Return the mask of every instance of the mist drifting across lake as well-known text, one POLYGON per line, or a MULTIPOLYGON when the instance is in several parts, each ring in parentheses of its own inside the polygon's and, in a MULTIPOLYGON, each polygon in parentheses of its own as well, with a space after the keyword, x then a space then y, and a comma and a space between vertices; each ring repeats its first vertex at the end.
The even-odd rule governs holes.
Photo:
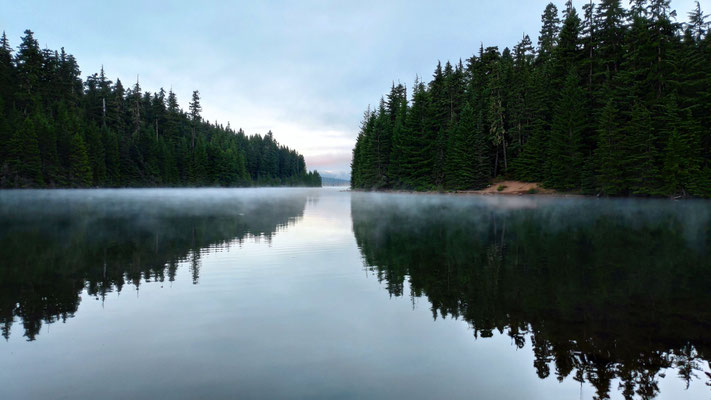
POLYGON ((711 203, 706 201, 426 195, 412 194, 351 193, 340 189, 290 189, 175 189, 0 191, 0 319, 4 341, 0 343, 0 385, 5 398, 393 398, 590 399, 596 396, 707 399, 710 394, 711 335, 711 203))

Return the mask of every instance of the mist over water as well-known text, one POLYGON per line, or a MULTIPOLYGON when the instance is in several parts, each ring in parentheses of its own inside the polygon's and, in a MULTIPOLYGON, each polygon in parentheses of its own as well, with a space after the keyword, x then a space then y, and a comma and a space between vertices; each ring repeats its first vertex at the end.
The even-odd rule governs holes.
POLYGON ((459 197, 364 194, 351 198, 355 237, 369 267, 395 296, 428 297, 434 318, 453 317, 468 321, 476 337, 493 337, 496 333, 508 335, 518 349, 531 344, 535 359, 533 365, 539 378, 571 379, 592 384, 599 399, 610 395, 616 388, 626 397, 653 397, 660 394, 660 379, 672 369, 687 384, 700 377, 708 383, 708 361, 711 356, 711 341, 708 332, 711 327, 711 278, 709 215, 707 202, 689 202, 521 197, 459 197))
POLYGON ((76 313, 82 289, 86 288, 89 295, 105 297, 108 292, 120 291, 127 282, 139 287, 142 281, 173 281, 179 264, 185 262, 190 264, 193 283, 198 283, 202 253, 252 239, 270 241, 272 236, 297 222, 302 216, 311 191, 302 189, 198 189, 130 189, 126 190, 64 190, 10 191, 0 192, 0 257, 4 264, 0 272, 3 284, 2 307, 3 335, 8 337, 15 315, 23 321, 26 338, 34 340, 42 324, 66 319, 76 313))
POLYGON ((0 345, 0 385, 10 398, 366 398, 669 398, 707 399, 711 394, 711 273, 711 206, 709 202, 656 200, 353 193, 337 189, 291 189, 183 189, 0 191, 0 318, 4 340, 0 345))

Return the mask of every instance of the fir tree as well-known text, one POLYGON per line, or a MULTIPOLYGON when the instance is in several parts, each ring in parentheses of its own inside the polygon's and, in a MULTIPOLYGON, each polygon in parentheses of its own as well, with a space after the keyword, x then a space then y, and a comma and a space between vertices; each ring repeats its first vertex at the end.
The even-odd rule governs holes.
POLYGON ((549 3, 546 7, 544 12, 541 17, 542 27, 540 31, 538 45, 538 58, 539 62, 545 62, 549 60, 556 45, 559 29, 560 31, 560 21, 558 15, 558 8, 553 3, 549 3))
POLYGON ((21 187, 34 187, 44 185, 41 166, 41 159, 38 139, 33 121, 28 116, 24 121, 20 129, 17 130, 11 141, 11 151, 10 155, 11 165, 13 169, 17 174, 17 185, 21 187))
POLYGON ((660 187, 658 166, 660 162, 657 147, 657 138, 652 125, 651 114, 648 109, 639 103, 635 103, 633 106, 629 125, 628 126, 630 144, 628 148, 630 157, 629 164, 629 173, 632 178, 632 183, 631 190, 633 194, 642 195, 657 195, 661 194, 660 187))
POLYGON ((86 187, 91 185, 92 181, 92 172, 83 138, 79 132, 75 132, 71 137, 69 160, 69 181, 71 186, 78 187, 86 187))
POLYGON ((546 179, 546 185, 555 188, 565 190, 579 189, 581 185, 581 170, 584 162, 583 147, 583 133, 585 126, 584 92, 580 86, 578 77, 573 69, 568 74, 561 92, 561 96, 555 110, 550 135, 548 157, 549 165, 547 169, 549 173, 546 179))
POLYGON ((429 96, 423 83, 416 80, 413 89, 412 106, 407 115, 402 148, 403 156, 400 167, 403 172, 403 181, 406 188, 421 189, 431 187, 432 182, 431 177, 433 165, 432 153, 434 135, 428 130, 427 115, 427 109, 429 101, 429 96))
POLYGON ((620 116, 615 105, 612 101, 608 101, 602 110, 600 115, 598 133, 599 137, 598 144, 596 151, 597 167, 599 174, 599 180, 602 192, 608 195, 621 195, 627 192, 629 185, 626 175, 626 167, 624 158, 625 152, 626 141, 619 128, 619 122, 620 116))
POLYGON ((479 189, 485 187, 488 182, 489 172, 488 148, 486 137, 482 129, 481 117, 476 118, 474 109, 467 103, 462 110, 462 114, 460 119, 453 129, 454 143, 451 152, 452 163, 458 167, 453 168, 448 176, 448 189, 479 189))
POLYGON ((199 91, 195 90, 192 94, 192 99, 189 105, 190 118, 192 122, 192 139, 191 144, 192 148, 195 148, 195 143, 197 128, 199 122, 201 117, 200 114, 202 110, 200 103, 199 91))

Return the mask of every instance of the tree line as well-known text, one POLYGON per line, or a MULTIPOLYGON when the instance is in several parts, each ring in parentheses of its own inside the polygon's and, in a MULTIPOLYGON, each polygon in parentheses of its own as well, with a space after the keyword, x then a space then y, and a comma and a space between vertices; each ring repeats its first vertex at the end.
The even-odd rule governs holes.
POLYGON ((248 136, 242 131, 202 119, 199 91, 193 92, 188 111, 182 110, 174 92, 161 89, 156 93, 144 92, 137 80, 133 87, 126 89, 118 78, 115 83, 105 77, 104 68, 82 80, 76 59, 64 50, 41 49, 32 31, 26 30, 15 53, 4 32, 0 41, 0 187, 11 188, 40 187, 207 186, 296 185, 321 186, 321 180, 317 171, 307 172, 303 156, 276 141, 271 133, 248 136))
POLYGON ((668 0, 632 0, 630 9, 625 9, 619 0, 603 0, 583 5, 581 13, 567 0, 561 17, 554 3, 546 6, 536 48, 527 34, 513 49, 481 46, 477 54, 463 62, 438 64, 430 83, 416 79, 409 99, 405 85, 395 83, 376 109, 367 108, 353 153, 352 187, 369 189, 398 188, 421 190, 447 190, 478 189, 487 186, 494 176, 536 182, 553 189, 614 196, 711 196, 711 37, 706 17, 697 1, 686 22, 680 23, 668 0))

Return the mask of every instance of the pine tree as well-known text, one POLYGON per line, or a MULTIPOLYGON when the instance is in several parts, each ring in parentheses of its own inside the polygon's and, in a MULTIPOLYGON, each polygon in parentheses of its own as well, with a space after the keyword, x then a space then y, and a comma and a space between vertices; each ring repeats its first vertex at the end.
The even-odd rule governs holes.
POLYGON ((619 128, 619 124, 620 116, 614 103, 610 99, 601 111, 598 128, 599 141, 596 152, 597 168, 599 172, 599 181, 603 193, 609 195, 621 195, 626 193, 629 188, 629 183, 625 173, 626 167, 624 158, 626 141, 619 128))
POLYGON ((690 180, 688 164, 685 159, 686 155, 689 150, 689 146, 681 134, 675 129, 669 137, 664 152, 663 174, 664 178, 664 191, 672 195, 677 195, 686 196, 688 193, 688 187, 690 180))
POLYGON ((581 21, 576 10, 572 5, 572 0, 566 1, 566 8, 564 12, 564 21, 557 41, 557 45, 554 51, 556 65, 556 69, 555 73, 561 84, 565 81, 569 71, 575 70, 579 67, 582 54, 580 51, 581 46, 580 39, 581 21))
POLYGON ((387 187, 389 180, 387 174, 389 167, 389 162, 392 137, 392 129, 389 116, 386 111, 384 101, 381 97, 380 105, 375 115, 371 139, 372 139, 370 146, 374 163, 374 176, 372 177, 371 186, 377 188, 387 187))
POLYGON ((630 160, 629 164, 630 168, 629 173, 632 178, 632 185, 631 190, 633 194, 640 195, 661 195, 660 189, 659 172, 657 166, 660 162, 657 147, 657 137, 652 125, 651 114, 648 109, 639 103, 633 105, 629 126, 628 124, 629 139, 630 143, 628 147, 629 156, 630 160))
POLYGON ((489 96, 489 107, 488 111, 489 131, 489 138, 496 151, 494 159, 494 176, 500 173, 506 173, 508 169, 506 129, 504 119, 505 108, 503 92, 505 88, 503 80, 501 67, 498 63, 493 69, 488 88, 489 96))
POLYGON ((191 146, 194 150, 195 144, 197 129, 201 117, 200 115, 202 108, 200 104, 200 100, 199 91, 195 90, 192 95, 192 99, 189 105, 190 118, 192 122, 192 137, 191 146))
POLYGON ((35 187, 43 185, 41 158, 36 128, 33 122, 30 118, 25 118, 21 128, 16 131, 11 141, 11 147, 12 151, 10 154, 11 165, 17 176, 16 186, 21 187, 35 187))
POLYGON ((106 179, 106 165, 104 147, 101 141, 100 132, 98 127, 94 125, 90 125, 90 126, 86 133, 86 142, 87 154, 92 172, 92 186, 104 186, 106 179))
POLYGON ((485 134, 482 129, 481 117, 477 120, 473 107, 467 103, 462 110, 460 119, 453 129, 454 143, 451 155, 457 168, 452 170, 448 176, 448 188, 453 189, 479 189, 487 186, 489 175, 488 147, 485 134))
POLYGON ((135 136, 139 134, 141 130, 142 114, 143 110, 142 103, 141 99, 142 93, 138 78, 133 88, 129 93, 127 97, 127 101, 130 112, 130 124, 132 127, 132 134, 135 136))
MULTIPOLYGON (((191 159, 190 170, 190 180, 192 184, 197 186, 214 184, 208 180, 208 156, 206 147, 202 140, 198 140, 191 159)), ((263 175, 266 176, 266 170, 263 175)))
POLYGON ((109 128, 102 128, 101 137, 104 150, 104 155, 106 167, 106 186, 119 186, 121 181, 120 174, 120 161, 118 139, 116 135, 109 128))
POLYGON ((528 35, 524 35, 523 39, 514 47, 513 70, 512 82, 509 90, 510 94, 509 99, 509 132, 511 132, 511 153, 515 159, 519 156, 523 149, 531 134, 531 122, 533 118, 533 113, 531 107, 531 86, 533 58, 533 50, 532 43, 528 35))
POLYGON ((413 87, 412 106, 408 111, 405 126, 405 135, 403 135, 403 155, 400 168, 403 172, 403 182, 406 188, 417 189, 424 189, 432 186, 433 153, 434 133, 428 129, 429 125, 427 120, 428 114, 429 94, 426 90, 424 84, 417 79, 413 87))
POLYGON ((55 129, 45 115, 40 113, 33 114, 33 123, 38 137, 38 141, 41 157, 43 179, 45 184, 51 186, 55 186, 60 180, 60 170, 61 166, 57 149, 57 139, 55 129))
POLYGON ((434 139, 432 145, 432 167, 431 176, 428 181, 433 185, 441 188, 444 183, 445 173, 445 165, 447 152, 448 136, 451 113, 447 83, 452 72, 451 64, 447 63, 444 70, 440 62, 439 61, 433 75, 433 80, 429 83, 428 98, 429 102, 427 110, 428 115, 426 119, 427 125, 425 129, 432 135, 434 139))
POLYGON ((707 22, 705 21, 708 16, 703 13, 700 5, 699 1, 695 2, 696 8, 688 13, 689 19, 689 23, 687 24, 687 28, 692 39, 699 44, 706 35, 709 27, 707 22))
POLYGON ((405 124, 407 117, 408 106, 406 97, 399 99, 400 103, 397 108, 392 130, 392 146, 390 162, 387 174, 390 180, 390 185, 395 188, 399 188, 403 186, 403 170, 402 166, 403 162, 404 147, 407 140, 405 136, 407 135, 405 128, 405 124))
POLYGON ((15 91, 14 84, 16 79, 15 76, 15 70, 12 57, 12 49, 4 31, 1 38, 0 36, 0 112, 5 115, 9 107, 15 91))
POLYGON ((92 172, 83 138, 79 132, 75 132, 71 137, 69 159, 69 181, 72 186, 77 187, 87 187, 91 185, 92 181, 92 172))
POLYGON ((585 112, 584 93, 579 83, 578 75, 574 70, 570 70, 561 92, 561 96, 555 110, 551 130, 548 155, 549 165, 547 169, 549 173, 546 179, 546 185, 557 189, 568 190, 578 189, 582 186, 581 173, 584 161, 583 146, 583 134, 585 127, 585 112))
POLYGON ((16 97, 20 104, 20 109, 25 115, 34 108, 35 104, 39 102, 38 91, 40 83, 43 60, 39 45, 37 41, 34 37, 34 32, 28 29, 24 32, 15 61, 18 84, 17 86, 18 90, 16 97))
POLYGON ((599 66, 598 70, 601 77, 602 81, 608 82, 618 72, 622 59, 623 53, 622 49, 624 36, 624 19, 625 13, 620 3, 620 0, 601 0, 597 7, 597 11, 595 17, 596 22, 593 28, 596 34, 596 40, 597 44, 596 53, 599 66))
POLYGON ((550 60, 557 41, 558 35, 560 28, 560 20, 558 16, 558 9, 553 3, 549 3, 546 7, 541 17, 542 27, 540 31, 538 45, 538 59, 539 63, 544 63, 550 60))
POLYGON ((666 146, 663 151, 663 165, 662 169, 663 183, 663 192, 668 195, 677 195, 686 196, 690 195, 699 196, 708 195, 709 188, 707 184, 709 180, 708 173, 703 166, 703 159, 699 152, 701 148, 699 138, 701 129, 697 123, 688 117, 688 112, 680 111, 675 97, 671 97, 665 101, 661 114, 665 122, 663 134, 667 137, 666 146))
POLYGON ((528 113, 530 117, 528 124, 529 135, 522 149, 520 156, 513 161, 513 168, 516 178, 530 182, 541 182, 545 177, 545 165, 549 132, 549 124, 547 120, 549 96, 549 81, 546 68, 539 68, 533 71, 527 86, 528 98, 528 113))

